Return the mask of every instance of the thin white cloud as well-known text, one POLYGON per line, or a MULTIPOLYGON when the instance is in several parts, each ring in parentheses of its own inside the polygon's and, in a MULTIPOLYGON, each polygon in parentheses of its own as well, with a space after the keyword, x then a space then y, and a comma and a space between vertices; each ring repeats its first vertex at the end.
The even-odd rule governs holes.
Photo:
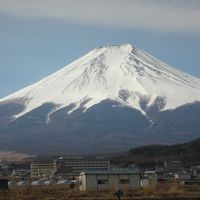
POLYGON ((39 19, 43 18, 60 20, 69 23, 76 23, 98 25, 105 25, 132 28, 142 28, 163 31, 179 31, 196 33, 200 33, 200 0, 0 0, 0 13, 25 18, 35 18, 39 19))

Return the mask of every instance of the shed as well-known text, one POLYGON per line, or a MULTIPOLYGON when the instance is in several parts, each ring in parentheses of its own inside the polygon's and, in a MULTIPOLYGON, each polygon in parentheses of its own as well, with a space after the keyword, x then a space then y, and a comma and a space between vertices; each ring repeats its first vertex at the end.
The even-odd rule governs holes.
POLYGON ((140 187, 140 172, 132 169, 110 169, 106 170, 86 170, 82 172, 81 173, 79 177, 79 187, 80 191, 93 191, 112 190, 118 188, 122 190, 126 190, 139 189, 140 187))

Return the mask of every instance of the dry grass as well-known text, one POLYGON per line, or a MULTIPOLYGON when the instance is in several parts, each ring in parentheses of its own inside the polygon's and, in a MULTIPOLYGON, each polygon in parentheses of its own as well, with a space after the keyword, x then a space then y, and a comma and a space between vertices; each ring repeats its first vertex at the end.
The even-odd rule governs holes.
MULTIPOLYGON (((113 191, 101 192, 81 192, 76 189, 71 191, 67 186, 59 186, 40 186, 23 188, 19 188, 11 189, 9 193, 10 200, 88 200, 112 200, 116 198, 113 195, 113 191)), ((167 184, 156 186, 156 185, 145 188, 141 190, 131 191, 124 191, 124 196, 122 199, 126 200, 139 199, 143 200, 150 199, 155 199, 159 200, 164 199, 168 200, 181 199, 193 200, 200 199, 200 186, 181 186, 176 183, 167 184)), ((4 198, 0 191, 0 200, 4 198)))
POLYGON ((169 197, 176 197, 176 198, 180 197, 184 198, 191 197, 198 197, 200 200, 200 186, 196 185, 197 186, 189 186, 181 185, 176 182, 172 182, 170 183, 159 185, 156 186, 156 185, 145 188, 140 191, 140 195, 144 196, 157 197, 162 197, 160 198, 169 197))

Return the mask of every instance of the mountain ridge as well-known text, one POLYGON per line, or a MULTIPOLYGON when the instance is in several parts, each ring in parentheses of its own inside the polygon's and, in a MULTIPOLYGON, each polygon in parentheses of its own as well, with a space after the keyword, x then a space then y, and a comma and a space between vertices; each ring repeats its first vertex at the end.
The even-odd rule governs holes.
POLYGON ((192 164, 196 165, 200 163, 200 138, 198 138, 191 141, 185 143, 170 145, 165 145, 155 144, 144 146, 139 147, 131 149, 126 152, 120 154, 122 155, 115 156, 114 155, 112 159, 115 164, 115 162, 128 163, 136 163, 140 165, 147 165, 150 163, 156 165, 156 161, 164 163, 166 161, 181 161, 186 165, 192 165, 192 164))
POLYGON ((0 102, 17 98, 18 99, 22 98, 26 108, 20 113, 13 117, 17 118, 27 113, 45 103, 54 103, 57 105, 55 111, 72 103, 76 104, 76 110, 83 102, 87 101, 85 104, 86 110, 93 105, 98 103, 103 100, 108 99, 116 100, 125 105, 139 110, 145 115, 145 111, 140 107, 140 101, 142 100, 147 102, 147 107, 151 106, 157 98, 162 98, 165 103, 161 109, 173 109, 186 103, 190 103, 196 100, 200 100, 200 96, 196 90, 200 90, 200 80, 176 70, 156 59, 144 52, 128 44, 120 46, 113 46, 97 48, 62 69, 43 79, 42 80, 0 100, 0 102), (166 82, 167 78, 171 80, 171 85, 177 88, 167 93, 169 82, 166 82), (181 95, 176 99, 171 95, 177 96, 177 92, 181 95), (162 82, 159 80, 159 76, 163 76, 162 82), (157 88, 156 84, 160 84, 157 88), (97 87, 99 91, 95 91, 97 87), (185 95, 186 91, 189 95, 185 95), (182 93, 177 90, 182 90, 182 93))

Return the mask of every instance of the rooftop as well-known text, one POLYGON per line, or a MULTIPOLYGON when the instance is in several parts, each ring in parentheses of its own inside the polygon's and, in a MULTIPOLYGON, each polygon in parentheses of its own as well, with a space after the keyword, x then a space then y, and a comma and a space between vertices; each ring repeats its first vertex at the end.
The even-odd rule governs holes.
POLYGON ((95 170, 91 169, 83 170, 81 173, 81 175, 86 174, 103 174, 101 175, 106 174, 138 174, 141 172, 135 169, 127 168, 123 168, 119 169, 119 168, 116 169, 100 170, 95 170))

